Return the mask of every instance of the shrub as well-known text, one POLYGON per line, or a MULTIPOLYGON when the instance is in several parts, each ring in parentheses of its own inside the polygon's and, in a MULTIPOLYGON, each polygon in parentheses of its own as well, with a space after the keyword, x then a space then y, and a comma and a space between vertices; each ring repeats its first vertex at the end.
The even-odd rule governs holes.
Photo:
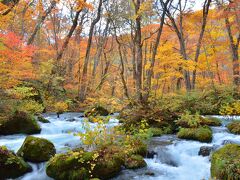
POLYGON ((225 105, 221 106, 220 110, 220 114, 223 115, 240 115, 240 101, 234 101, 234 102, 226 104, 225 105))
POLYGON ((54 104, 54 111, 58 113, 62 113, 68 111, 68 104, 66 102, 60 101, 54 104))

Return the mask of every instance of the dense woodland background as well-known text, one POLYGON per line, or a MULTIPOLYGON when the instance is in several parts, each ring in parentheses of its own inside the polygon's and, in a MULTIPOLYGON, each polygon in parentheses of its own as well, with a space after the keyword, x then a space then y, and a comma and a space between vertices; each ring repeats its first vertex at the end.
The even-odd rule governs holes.
POLYGON ((240 82, 239 55, 240 33, 240 0, 204 0, 201 4, 200 10, 196 10, 195 1, 185 0, 96 0, 92 1, 80 0, 0 0, 0 85, 2 110, 7 111, 12 108, 29 109, 29 111, 39 111, 77 110, 85 104, 89 104, 95 102, 116 105, 126 101, 137 102, 141 104, 146 104, 154 100, 163 98, 190 95, 196 96, 204 99, 205 95, 210 93, 214 97, 220 95, 225 99, 224 91, 232 98, 237 92, 240 82))

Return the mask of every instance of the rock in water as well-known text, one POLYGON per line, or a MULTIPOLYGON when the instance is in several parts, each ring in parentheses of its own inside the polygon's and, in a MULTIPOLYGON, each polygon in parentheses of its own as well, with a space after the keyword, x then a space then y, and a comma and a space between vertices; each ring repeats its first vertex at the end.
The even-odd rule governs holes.
POLYGON ((200 149, 198 153, 198 155, 205 156, 203 157, 208 156, 209 156, 213 149, 213 147, 209 146, 204 146, 200 147, 200 149))
POLYGON ((49 141, 45 139, 41 138, 34 137, 32 136, 28 136, 25 140, 23 144, 19 150, 18 150, 17 154, 22 157, 27 161, 34 162, 43 162, 47 161, 56 154, 56 150, 53 144, 49 141))
POLYGON ((41 129, 34 117, 24 112, 18 111, 16 111, 9 119, 1 120, 0 121, 0 135, 8 135, 21 133, 24 134, 36 134, 41 132, 41 129))
POLYGON ((236 180, 240 179, 240 145, 232 144, 227 144, 222 148, 213 153, 211 160, 211 175, 213 179, 230 180, 236 180))
POLYGON ((22 158, 18 157, 12 152, 8 150, 6 149, 8 148, 2 147, 0 145, 0 179, 15 178, 17 178, 23 175, 28 172, 31 172, 32 170, 31 166, 25 162, 22 158))

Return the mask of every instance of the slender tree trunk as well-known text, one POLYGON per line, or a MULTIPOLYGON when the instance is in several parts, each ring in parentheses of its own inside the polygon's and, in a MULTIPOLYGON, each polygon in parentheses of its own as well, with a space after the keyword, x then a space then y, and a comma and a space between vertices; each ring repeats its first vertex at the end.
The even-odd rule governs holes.
MULTIPOLYGON (((203 9, 203 15, 201 31, 199 37, 196 50, 195 57, 194 61, 197 63, 198 63, 198 60, 200 55, 200 51, 205 30, 207 22, 207 19, 209 11, 210 5, 212 0, 205 0, 204 6, 203 9)), ((195 89, 196 77, 196 71, 197 73, 196 67, 193 72, 192 83, 192 89, 195 89)))
POLYGON ((38 20, 38 21, 35 27, 33 32, 28 40, 27 45, 29 45, 33 43, 36 35, 39 30, 40 30, 41 26, 45 20, 46 18, 51 12, 55 7, 57 3, 55 0, 53 0, 51 3, 51 4, 43 14, 38 20))
POLYGON ((86 52, 84 63, 82 75, 82 79, 81 82, 82 82, 79 95, 80 95, 79 98, 82 103, 84 101, 86 97, 87 85, 88 84, 87 81, 88 66, 90 57, 91 46, 92 44, 93 33, 95 25, 99 22, 101 15, 103 0, 99 0, 98 10, 97 11, 97 15, 96 20, 95 18, 91 24, 89 34, 87 47, 86 52))
POLYGON ((145 93, 144 97, 144 101, 147 102, 151 89, 152 83, 153 69, 155 65, 155 63, 158 47, 159 46, 162 33, 164 22, 165 17, 166 13, 166 9, 168 8, 168 3, 169 5, 170 0, 167 0, 165 3, 161 0, 161 3, 163 7, 163 11, 161 19, 159 28, 157 34, 156 40, 153 45, 151 56, 151 61, 149 70, 147 70, 146 75, 146 82, 144 88, 144 93, 145 93))

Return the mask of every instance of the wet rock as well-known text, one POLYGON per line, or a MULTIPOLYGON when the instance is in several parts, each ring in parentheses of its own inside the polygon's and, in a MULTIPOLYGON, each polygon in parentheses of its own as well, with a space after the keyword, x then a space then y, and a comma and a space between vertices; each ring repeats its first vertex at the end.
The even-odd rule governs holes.
POLYGON ((231 144, 240 144, 240 142, 238 142, 230 140, 224 140, 222 143, 222 145, 231 144))
POLYGON ((47 161, 56 154, 56 150, 53 144, 49 141, 45 139, 41 138, 34 137, 32 136, 28 136, 25 140, 23 144, 19 150, 18 150, 17 154, 22 157, 26 160, 32 162, 42 162, 47 161))
POLYGON ((153 159, 158 155, 156 152, 152 151, 148 151, 146 157, 146 158, 153 159))
POLYGON ((7 148, 0 146, 0 179, 17 178, 25 174, 26 173, 31 172, 32 170, 31 166, 25 162, 22 158, 18 157, 12 152, 7 149, 7 148))
POLYGON ((0 135, 4 135, 19 134, 19 133, 26 134, 37 134, 41 132, 41 129, 34 117, 24 112, 18 111, 17 111, 8 119, 0 120, 0 135))
POLYGON ((77 120, 73 118, 74 119, 69 119, 65 121, 71 122, 75 122, 77 120))
POLYGON ((146 172, 145 175, 150 176, 155 176, 155 173, 153 172, 146 172))
POLYGON ((198 153, 199 156, 205 156, 203 157, 208 156, 209 156, 214 148, 211 146, 203 146, 201 147, 200 148, 200 149, 198 153))
POLYGON ((46 123, 50 123, 50 121, 45 118, 41 115, 37 115, 37 119, 39 122, 46 123))

